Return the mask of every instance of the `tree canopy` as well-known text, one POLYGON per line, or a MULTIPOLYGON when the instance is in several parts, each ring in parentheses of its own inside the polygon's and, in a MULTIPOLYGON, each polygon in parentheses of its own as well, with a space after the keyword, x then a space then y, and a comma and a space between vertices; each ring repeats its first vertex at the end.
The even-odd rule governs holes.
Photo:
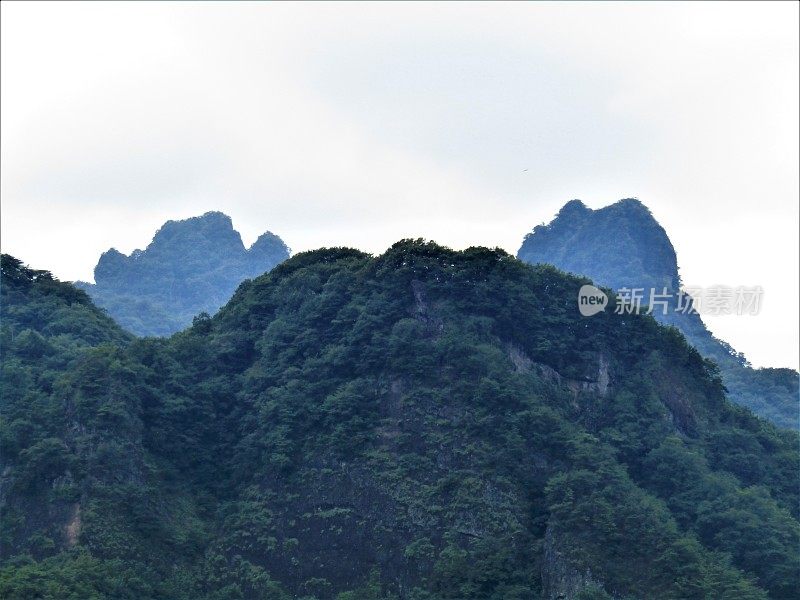
POLYGON ((715 365, 703 359, 678 331, 643 315, 579 315, 575 299, 586 278, 568 276, 552 267, 527 265, 502 251, 476 247, 457 252, 420 240, 403 240, 376 258, 344 247, 301 253, 254 280, 245 281, 218 314, 198 316, 191 327, 166 339, 132 339, 93 306, 84 293, 4 256, 2 279, 2 465, 0 595, 5 598, 204 598, 431 599, 625 598, 793 598, 798 572, 798 434, 776 427, 728 400, 715 365))

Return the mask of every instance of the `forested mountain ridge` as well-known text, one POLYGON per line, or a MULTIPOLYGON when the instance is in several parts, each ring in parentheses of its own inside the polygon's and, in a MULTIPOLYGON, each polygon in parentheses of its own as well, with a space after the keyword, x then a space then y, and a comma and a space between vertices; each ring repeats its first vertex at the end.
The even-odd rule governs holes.
POLYGON ((664 289, 674 297, 667 315, 655 310, 654 315, 660 322, 677 327, 702 355, 717 362, 730 398, 780 426, 795 429, 800 428, 800 377, 794 369, 753 369, 742 354, 709 332, 698 313, 676 311, 676 299, 681 285, 676 254, 667 234, 644 204, 635 199, 626 199, 597 210, 588 209, 580 200, 573 200, 565 204, 550 224, 537 226, 525 238, 517 254, 519 259, 532 264, 551 264, 564 271, 587 276, 597 283, 614 289, 629 288, 655 289, 659 294, 664 289))
POLYGON ((104 309, 127 330, 138 335, 164 336, 188 327, 194 317, 202 312, 213 314, 228 301, 238 285, 244 280, 264 273, 289 256, 289 250, 280 238, 270 232, 263 233, 249 249, 245 248, 229 217, 219 212, 208 212, 201 216, 179 221, 167 221, 157 232, 145 250, 135 250, 128 257, 113 248, 102 254, 94 271, 95 284, 76 282, 77 286, 89 293, 96 304, 104 309))
POLYGON ((645 316, 579 315, 575 295, 585 279, 522 263, 502 251, 474 248, 461 252, 407 239, 377 258, 341 247, 300 254, 242 286, 219 313, 168 339, 127 339, 112 322, 96 347, 82 350, 56 372, 25 355, 17 309, 44 301, 69 309, 63 298, 34 279, 22 287, 2 274, 2 547, 0 595, 5 598, 317 598, 510 599, 549 598, 792 598, 798 574, 798 435, 775 427, 727 401, 716 371, 676 333, 645 316))

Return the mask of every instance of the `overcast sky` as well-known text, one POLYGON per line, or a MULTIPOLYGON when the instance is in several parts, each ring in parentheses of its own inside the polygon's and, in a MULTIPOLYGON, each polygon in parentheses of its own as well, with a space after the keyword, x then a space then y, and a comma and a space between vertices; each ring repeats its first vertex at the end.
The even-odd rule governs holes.
POLYGON ((218 209, 230 215, 248 245, 265 229, 279 234, 295 252, 327 245, 347 245, 378 253, 402 237, 425 237, 456 248, 480 244, 516 252, 525 233, 552 218, 562 204, 576 197, 595 209, 625 197, 640 197, 667 230, 676 248, 685 284, 763 285, 765 292, 761 315, 707 318, 712 330, 760 366, 798 366, 798 3, 626 4, 396 4, 36 3, 2 2, 2 249, 38 268, 48 268, 61 278, 90 280, 99 254, 112 246, 124 252, 144 247, 162 222, 218 209))

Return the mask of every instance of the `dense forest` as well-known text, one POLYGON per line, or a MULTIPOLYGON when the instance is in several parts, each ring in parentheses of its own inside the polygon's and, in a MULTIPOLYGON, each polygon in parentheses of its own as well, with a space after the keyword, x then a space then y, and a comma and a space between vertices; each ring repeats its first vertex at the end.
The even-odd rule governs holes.
POLYGON ((238 288, 231 301, 214 316, 198 315, 189 328, 168 338, 133 338, 96 308, 85 293, 5 254, 2 259, 2 363, 0 596, 9 600, 113 598, 148 599, 531 599, 689 598, 754 599, 797 597, 799 540, 798 433, 780 429, 727 400, 716 364, 702 358, 679 332, 643 315, 578 315, 576 290, 587 281, 544 265, 530 266, 499 250, 472 248, 458 253, 421 240, 405 240, 376 258, 344 247, 301 253, 238 288))
POLYGON ((151 243, 143 250, 135 250, 128 257, 113 248, 102 254, 94 271, 95 284, 76 282, 77 286, 87 292, 98 306, 105 309, 126 330, 140 336, 160 336, 169 335, 189 326, 196 315, 202 312, 213 314, 228 301, 240 283, 268 271, 289 256, 289 250, 281 239, 270 232, 263 233, 250 248, 246 249, 238 232, 234 230, 230 217, 219 212, 208 212, 201 216, 179 221, 167 221, 156 233, 151 243))
POLYGON ((525 238, 517 255, 519 259, 532 264, 551 264, 567 272, 588 276, 595 282, 618 290, 624 287, 664 290, 673 296, 667 315, 657 311, 653 315, 663 323, 677 327, 687 339, 704 357, 714 360, 720 367, 722 378, 730 399, 783 427, 796 429, 800 428, 799 375, 794 369, 754 369, 743 355, 711 334, 697 313, 679 311, 677 297, 681 283, 675 251, 665 231, 641 202, 635 199, 626 199, 598 210, 592 210, 576 199, 565 204, 551 223, 537 226, 525 238))

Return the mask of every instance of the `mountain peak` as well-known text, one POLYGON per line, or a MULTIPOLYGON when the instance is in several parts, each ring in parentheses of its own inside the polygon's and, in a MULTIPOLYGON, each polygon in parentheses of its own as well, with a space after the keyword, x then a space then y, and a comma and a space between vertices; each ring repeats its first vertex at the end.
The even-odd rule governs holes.
MULTIPOLYGON (((588 209, 578 199, 566 203, 551 223, 535 227, 525 238, 517 256, 527 263, 549 263, 562 270, 590 277, 596 283, 614 288, 642 288, 646 303, 651 289, 660 294, 664 288, 676 299, 680 284, 675 251, 667 235, 645 204, 635 198, 627 198, 597 210, 588 209)), ((673 311, 664 314, 654 313, 656 320, 677 327, 702 355, 718 363, 731 399, 782 426, 797 428, 797 386, 798 376, 796 371, 772 372, 750 368, 744 357, 709 332, 698 314, 673 311)))
POLYGON ((538 226, 526 237, 518 253, 518 258, 529 263, 548 263, 568 272, 578 273, 591 277, 595 282, 615 288, 632 287, 679 289, 680 282, 675 251, 665 231, 658 223, 648 208, 637 198, 627 198, 600 209, 592 210, 579 200, 568 201, 549 224, 538 226))
POLYGON ((277 252, 289 256, 289 249, 280 237, 269 231, 260 235, 254 243, 246 250, 253 259, 266 254, 269 255, 277 252))
POLYGON ((559 217, 564 217, 587 214, 593 211, 585 205, 580 199, 574 199, 567 202, 560 210, 558 214, 559 217))
POLYGON ((202 215, 180 220, 168 220, 159 228, 153 238, 153 242, 157 241, 160 237, 178 235, 198 231, 208 233, 222 233, 235 231, 230 217, 222 212, 214 211, 209 211, 202 215))
POLYGON ((606 212, 618 215, 625 218, 636 219, 658 225, 649 208, 637 198, 625 198, 598 210, 598 212, 606 212))
POLYGON ((270 232, 263 233, 250 248, 246 249, 229 216, 216 210, 188 219, 167 221, 156 232, 152 240, 144 250, 135 250, 128 256, 113 248, 102 254, 95 269, 96 285, 80 284, 100 307, 104 308, 126 328, 140 335, 167 335, 188 326, 199 312, 213 313, 228 300, 238 285, 244 280, 264 273, 289 256, 289 249, 278 236, 270 232))
POLYGON ((605 208, 609 209, 613 208, 622 209, 633 211, 643 212, 647 214, 651 214, 646 205, 637 198, 633 197, 621 199, 605 208))
POLYGON ((151 252, 156 251, 163 246, 181 246, 183 251, 192 253, 206 252, 214 248, 228 252, 239 252, 244 251, 244 246, 238 232, 234 230, 231 218, 223 213, 212 211, 199 216, 181 220, 170 220, 163 224, 155 234, 146 251, 151 252))

